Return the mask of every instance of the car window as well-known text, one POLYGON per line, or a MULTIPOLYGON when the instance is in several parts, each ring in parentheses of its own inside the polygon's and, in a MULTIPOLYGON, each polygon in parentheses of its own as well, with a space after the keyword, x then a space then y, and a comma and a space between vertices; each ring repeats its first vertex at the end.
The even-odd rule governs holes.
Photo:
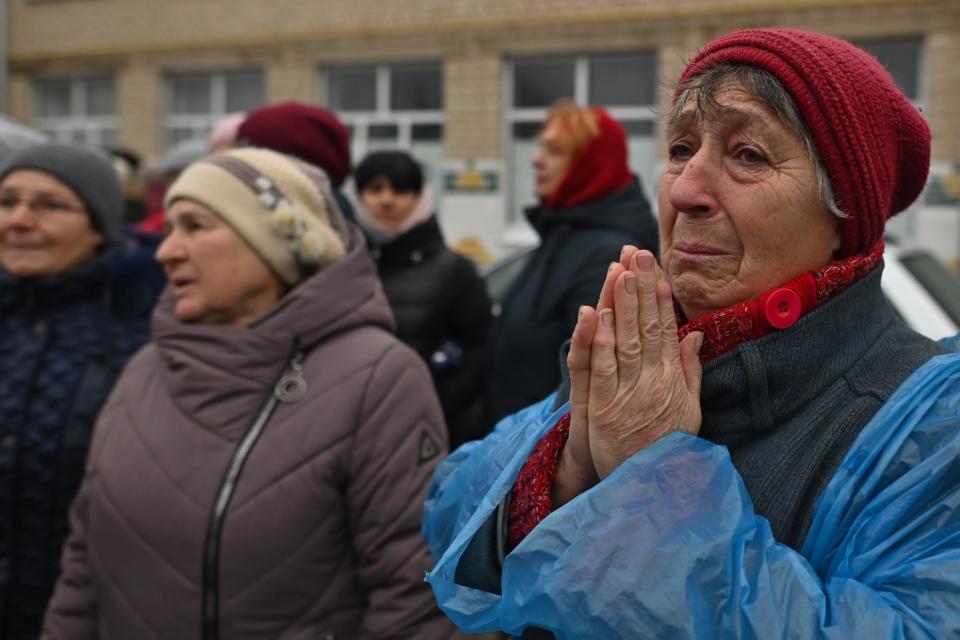
POLYGON ((928 253, 924 252, 911 252, 900 257, 901 262, 937 302, 944 311, 956 324, 960 325, 960 280, 943 266, 938 260, 928 253))
POLYGON ((489 297, 496 306, 502 304, 512 283, 520 274, 532 256, 533 248, 501 260, 483 273, 483 278, 486 284, 489 297))
POLYGON ((898 313, 912 329, 934 340, 954 335, 958 332, 957 316, 952 314, 943 304, 955 302, 957 294, 950 293, 957 285, 953 276, 930 254, 917 250, 904 251, 889 243, 884 255, 884 268, 881 282, 884 294, 898 313), (904 261, 906 256, 915 256, 907 262, 918 272, 923 272, 924 283, 904 261), (930 282, 937 282, 936 293, 928 288, 930 282))

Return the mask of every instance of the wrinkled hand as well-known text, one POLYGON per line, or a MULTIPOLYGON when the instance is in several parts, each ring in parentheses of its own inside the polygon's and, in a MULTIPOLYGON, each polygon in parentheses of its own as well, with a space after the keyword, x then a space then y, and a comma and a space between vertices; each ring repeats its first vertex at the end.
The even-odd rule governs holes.
POLYGON ((700 389, 702 371, 698 353, 703 337, 701 333, 692 333, 679 343, 671 289, 663 273, 650 252, 640 250, 629 259, 630 268, 618 277, 613 288, 614 308, 599 311, 600 321, 596 323, 591 348, 588 412, 590 453, 599 477, 604 478, 629 457, 671 432, 679 429, 696 435, 701 426, 700 389))
MULTIPOLYGON (((594 309, 584 305, 579 311, 578 321, 575 327, 567 360, 571 384, 569 403, 571 419, 568 440, 560 456, 553 494, 554 506, 560 506, 595 484, 599 479, 590 451, 588 409, 590 374, 591 346, 599 317, 594 309)), ((622 250, 620 263, 611 263, 597 305, 597 310, 612 309, 614 285, 618 277, 626 271, 626 266, 638 249, 629 245, 622 250)))
POLYGON ((561 457, 554 492, 555 502, 562 504, 610 473, 630 456, 676 429, 698 434, 701 422, 699 396, 700 392, 701 366, 697 355, 702 341, 702 334, 694 332, 678 343, 671 290, 664 275, 649 252, 626 246, 621 256, 621 263, 611 265, 596 310, 584 306, 574 332, 568 362, 571 375, 571 433, 561 457))

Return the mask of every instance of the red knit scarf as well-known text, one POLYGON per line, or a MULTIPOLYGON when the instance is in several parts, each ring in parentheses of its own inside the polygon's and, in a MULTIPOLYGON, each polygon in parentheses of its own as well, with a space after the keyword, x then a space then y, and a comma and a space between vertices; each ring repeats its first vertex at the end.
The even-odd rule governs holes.
MULTIPOLYGON (((882 258, 884 245, 881 239, 870 252, 841 260, 802 275, 751 300, 722 309, 683 324, 677 332, 681 340, 692 331, 704 332, 704 341, 700 351, 701 362, 706 363, 732 350, 741 344, 762 337, 777 329, 768 320, 768 301, 784 289, 794 292, 802 305, 798 317, 806 314, 841 292, 873 270, 882 258)), ((553 510, 552 489, 559 459, 569 433, 570 413, 564 415, 538 443, 522 468, 513 487, 508 520, 508 549, 514 548, 553 510)))
POLYGON ((743 343, 760 338, 777 329, 770 324, 766 311, 767 303, 774 294, 784 289, 791 290, 798 295, 802 306, 800 316, 805 315, 842 291, 874 269, 882 257, 885 244, 880 240, 866 255, 857 255, 834 262, 813 271, 802 274, 785 284, 763 293, 749 301, 732 305, 683 324, 678 331, 680 341, 693 331, 704 332, 704 341, 700 351, 701 362, 706 363, 732 350, 743 343))

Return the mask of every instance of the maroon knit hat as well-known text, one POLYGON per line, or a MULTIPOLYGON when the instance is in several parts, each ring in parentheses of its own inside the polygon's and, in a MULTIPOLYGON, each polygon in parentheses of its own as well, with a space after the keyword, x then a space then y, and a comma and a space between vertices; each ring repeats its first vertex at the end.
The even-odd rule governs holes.
POLYGON ((350 173, 350 133, 332 112, 320 107, 294 102, 287 102, 261 108, 248 114, 238 131, 237 137, 239 141, 291 155, 321 168, 326 172, 334 186, 340 186, 350 173))
POLYGON ((737 62, 765 69, 779 79, 796 103, 824 165, 840 209, 850 217, 841 222, 843 256, 865 253, 881 238, 886 220, 907 207, 919 196, 925 186, 930 164, 930 131, 923 117, 898 88, 890 75, 874 57, 845 41, 809 31, 770 28, 744 30, 725 35, 708 44, 691 60, 680 79, 681 84, 719 62, 737 62))

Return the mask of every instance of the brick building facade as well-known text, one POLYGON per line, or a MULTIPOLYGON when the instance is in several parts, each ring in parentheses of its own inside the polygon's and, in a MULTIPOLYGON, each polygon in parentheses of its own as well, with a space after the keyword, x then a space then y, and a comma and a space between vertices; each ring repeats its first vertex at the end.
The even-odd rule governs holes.
MULTIPOLYGON (((292 99, 335 107, 353 129, 355 155, 377 147, 407 146, 424 161, 443 199, 443 223, 452 239, 475 235, 496 254, 520 225, 520 206, 530 201, 528 158, 532 152, 534 132, 549 103, 561 95, 608 104, 630 133, 632 161, 651 195, 661 154, 655 112, 670 97, 661 80, 676 78, 686 59, 706 40, 739 27, 778 25, 816 29, 863 43, 884 61, 927 116, 934 133, 934 167, 938 179, 935 206, 953 206, 954 166, 960 163, 960 2, 953 0, 491 0, 479 3, 462 0, 274 0, 8 0, 9 48, 8 113, 63 138, 122 145, 154 158, 179 140, 203 134, 220 115, 265 103, 292 99)), ((960 243, 960 226, 952 241, 960 243)))

